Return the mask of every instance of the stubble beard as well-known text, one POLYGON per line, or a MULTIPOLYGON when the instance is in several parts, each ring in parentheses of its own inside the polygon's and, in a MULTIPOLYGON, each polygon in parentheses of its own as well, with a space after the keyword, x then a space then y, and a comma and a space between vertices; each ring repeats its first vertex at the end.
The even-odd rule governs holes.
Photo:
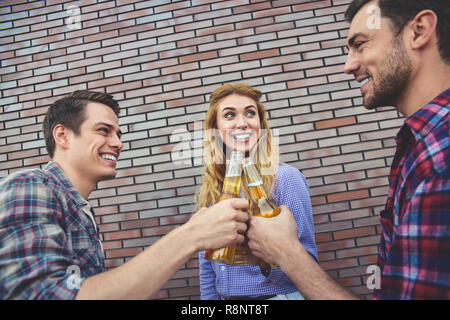
POLYGON ((369 110, 385 106, 396 106, 407 87, 412 70, 412 64, 401 41, 401 36, 393 37, 392 44, 392 51, 387 53, 380 61, 377 69, 379 70, 377 78, 373 78, 373 91, 371 95, 364 99, 364 106, 369 110))

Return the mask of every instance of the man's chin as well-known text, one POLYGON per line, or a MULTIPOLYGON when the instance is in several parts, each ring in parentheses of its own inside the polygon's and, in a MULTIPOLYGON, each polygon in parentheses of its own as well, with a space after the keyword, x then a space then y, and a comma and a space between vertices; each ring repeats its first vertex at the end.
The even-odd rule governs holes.
POLYGON ((372 104, 364 103, 363 102, 363 106, 368 110, 373 110, 377 108, 377 106, 372 104))
POLYGON ((390 107, 394 105, 393 103, 382 102, 368 101, 363 100, 363 104, 366 109, 369 110, 373 110, 377 108, 386 107, 390 107))
POLYGON ((366 92, 363 96, 363 104, 366 109, 371 110, 382 107, 390 107, 395 106, 399 98, 398 94, 399 90, 395 91, 385 89, 385 90, 380 88, 374 92, 370 92, 370 94, 366 92))
POLYGON ((363 97, 363 106, 368 110, 373 110, 379 107, 388 106, 390 105, 385 103, 384 103, 372 95, 368 95, 363 97))
POLYGON ((115 169, 113 170, 110 171, 112 172, 105 173, 100 177, 100 181, 107 180, 115 178, 117 174, 117 170, 115 169))

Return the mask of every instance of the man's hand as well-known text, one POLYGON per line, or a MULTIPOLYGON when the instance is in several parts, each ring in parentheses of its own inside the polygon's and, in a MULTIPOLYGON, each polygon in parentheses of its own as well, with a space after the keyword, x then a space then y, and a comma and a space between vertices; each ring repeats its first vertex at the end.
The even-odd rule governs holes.
POLYGON ((310 299, 355 299, 356 297, 344 289, 326 273, 302 245, 298 239, 298 231, 296 223, 292 214, 287 206, 281 206, 281 212, 278 216, 271 218, 251 217, 249 229, 247 233, 249 240, 248 244, 254 255, 265 260, 267 263, 279 265, 285 274, 288 276, 305 298, 310 299))
POLYGON ((234 243, 242 243, 244 240, 244 234, 247 229, 246 223, 249 218, 248 213, 242 210, 247 210, 249 204, 246 199, 234 198, 222 201, 208 208, 203 208, 193 215, 189 221, 183 226, 191 230, 198 251, 206 249, 217 249, 222 248, 234 243))
POLYGON ((277 216, 272 218, 256 217, 252 216, 250 220, 250 226, 247 235, 249 240, 248 244, 253 254, 258 257, 271 264, 280 265, 283 257, 283 252, 287 243, 298 243, 298 232, 296 223, 292 214, 287 206, 281 206, 281 213, 277 216))
POLYGON ((171 231, 151 246, 136 256, 120 266, 106 272, 95 275, 84 280, 77 296, 78 299, 147 299, 154 296, 158 291, 187 260, 197 251, 210 248, 216 249, 224 247, 234 243, 244 242, 243 234, 247 228, 248 215, 245 211, 248 207, 248 201, 244 199, 229 199, 216 204, 209 208, 203 208, 193 215, 187 223, 171 231))

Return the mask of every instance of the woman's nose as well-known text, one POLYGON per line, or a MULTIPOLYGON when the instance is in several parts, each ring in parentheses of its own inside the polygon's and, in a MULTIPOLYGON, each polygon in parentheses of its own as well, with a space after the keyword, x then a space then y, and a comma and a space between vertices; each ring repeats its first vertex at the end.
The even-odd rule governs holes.
POLYGON ((239 116, 237 117, 236 118, 236 127, 242 129, 244 129, 248 127, 248 124, 246 120, 243 116, 239 116))

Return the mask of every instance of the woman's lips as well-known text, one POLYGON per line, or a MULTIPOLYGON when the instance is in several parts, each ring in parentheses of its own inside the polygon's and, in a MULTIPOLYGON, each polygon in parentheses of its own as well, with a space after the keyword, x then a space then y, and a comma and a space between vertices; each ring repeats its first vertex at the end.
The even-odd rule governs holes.
POLYGON ((251 134, 239 134, 237 135, 233 135, 233 139, 239 142, 247 142, 249 141, 251 136, 253 135, 251 134))

